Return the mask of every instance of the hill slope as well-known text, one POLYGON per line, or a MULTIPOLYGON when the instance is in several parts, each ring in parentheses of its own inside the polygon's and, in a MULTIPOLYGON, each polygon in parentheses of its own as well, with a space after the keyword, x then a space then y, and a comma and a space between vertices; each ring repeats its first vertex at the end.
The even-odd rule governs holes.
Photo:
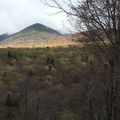
POLYGON ((0 41, 7 39, 9 36, 8 34, 4 34, 0 35, 0 41))

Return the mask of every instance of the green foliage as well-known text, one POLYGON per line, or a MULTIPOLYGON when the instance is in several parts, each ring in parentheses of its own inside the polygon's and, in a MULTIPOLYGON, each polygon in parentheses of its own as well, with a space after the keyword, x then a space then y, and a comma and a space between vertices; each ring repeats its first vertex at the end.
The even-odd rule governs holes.
POLYGON ((10 51, 8 51, 8 58, 12 57, 12 55, 10 51))
POLYGON ((19 107, 20 99, 20 97, 18 96, 15 98, 13 98, 13 94, 10 92, 9 92, 6 97, 5 104, 6 107, 9 108, 15 107, 19 107))
POLYGON ((61 114, 60 120, 81 120, 79 116, 74 113, 70 111, 63 111, 61 114))
POLYGON ((6 98, 5 105, 6 107, 11 108, 9 107, 14 107, 14 103, 12 98, 11 97, 10 93, 8 93, 6 98))
POLYGON ((17 55, 16 55, 15 51, 11 51, 11 49, 9 49, 7 53, 7 56, 9 60, 10 58, 13 59, 11 58, 17 59, 17 55))

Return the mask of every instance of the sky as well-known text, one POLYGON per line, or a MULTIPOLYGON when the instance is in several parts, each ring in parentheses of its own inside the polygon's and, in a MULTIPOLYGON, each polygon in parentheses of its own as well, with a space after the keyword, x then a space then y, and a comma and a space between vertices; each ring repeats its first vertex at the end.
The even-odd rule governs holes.
POLYGON ((64 33, 70 32, 69 31, 69 24, 66 24, 68 19, 66 15, 67 14, 62 13, 58 14, 53 14, 55 13, 59 10, 52 8, 51 8, 42 4, 41 1, 42 0, 0 0, 0 34, 7 33, 12 34, 17 32, 31 25, 36 23, 40 23, 47 26, 59 31, 59 32, 64 33))

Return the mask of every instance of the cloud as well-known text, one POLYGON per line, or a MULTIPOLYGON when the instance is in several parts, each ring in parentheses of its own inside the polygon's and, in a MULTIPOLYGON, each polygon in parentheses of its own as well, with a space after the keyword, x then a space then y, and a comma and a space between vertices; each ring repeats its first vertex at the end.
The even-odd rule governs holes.
POLYGON ((41 0, 1 0, 0 3, 0 33, 14 33, 19 31, 26 27, 35 23, 40 23, 46 25, 62 32, 66 32, 68 30, 64 27, 63 23, 66 22, 67 17, 66 16, 66 15, 62 13, 62 14, 53 15, 52 13, 58 12, 57 11, 57 10, 43 5, 40 1, 41 0))

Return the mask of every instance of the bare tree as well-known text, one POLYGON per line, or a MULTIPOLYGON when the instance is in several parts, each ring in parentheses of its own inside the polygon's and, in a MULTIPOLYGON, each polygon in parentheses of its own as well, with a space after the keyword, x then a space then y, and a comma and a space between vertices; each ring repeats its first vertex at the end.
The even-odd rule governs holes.
MULTIPOLYGON (((106 120, 117 120, 117 111, 116 109, 118 106, 116 102, 117 97, 119 97, 118 85, 120 78, 116 78, 120 75, 120 0, 75 0, 77 1, 71 0, 48 0, 50 1, 45 0, 46 5, 59 9, 58 14, 59 12, 63 12, 65 13, 69 16, 71 16, 75 17, 78 30, 79 31, 83 31, 85 32, 80 32, 80 35, 83 34, 88 43, 92 43, 100 49, 108 63, 107 64, 109 71, 109 80, 107 83, 108 88, 106 89, 105 93, 107 98, 106 99, 106 120)), ((80 41, 80 38, 76 39, 80 41)))

